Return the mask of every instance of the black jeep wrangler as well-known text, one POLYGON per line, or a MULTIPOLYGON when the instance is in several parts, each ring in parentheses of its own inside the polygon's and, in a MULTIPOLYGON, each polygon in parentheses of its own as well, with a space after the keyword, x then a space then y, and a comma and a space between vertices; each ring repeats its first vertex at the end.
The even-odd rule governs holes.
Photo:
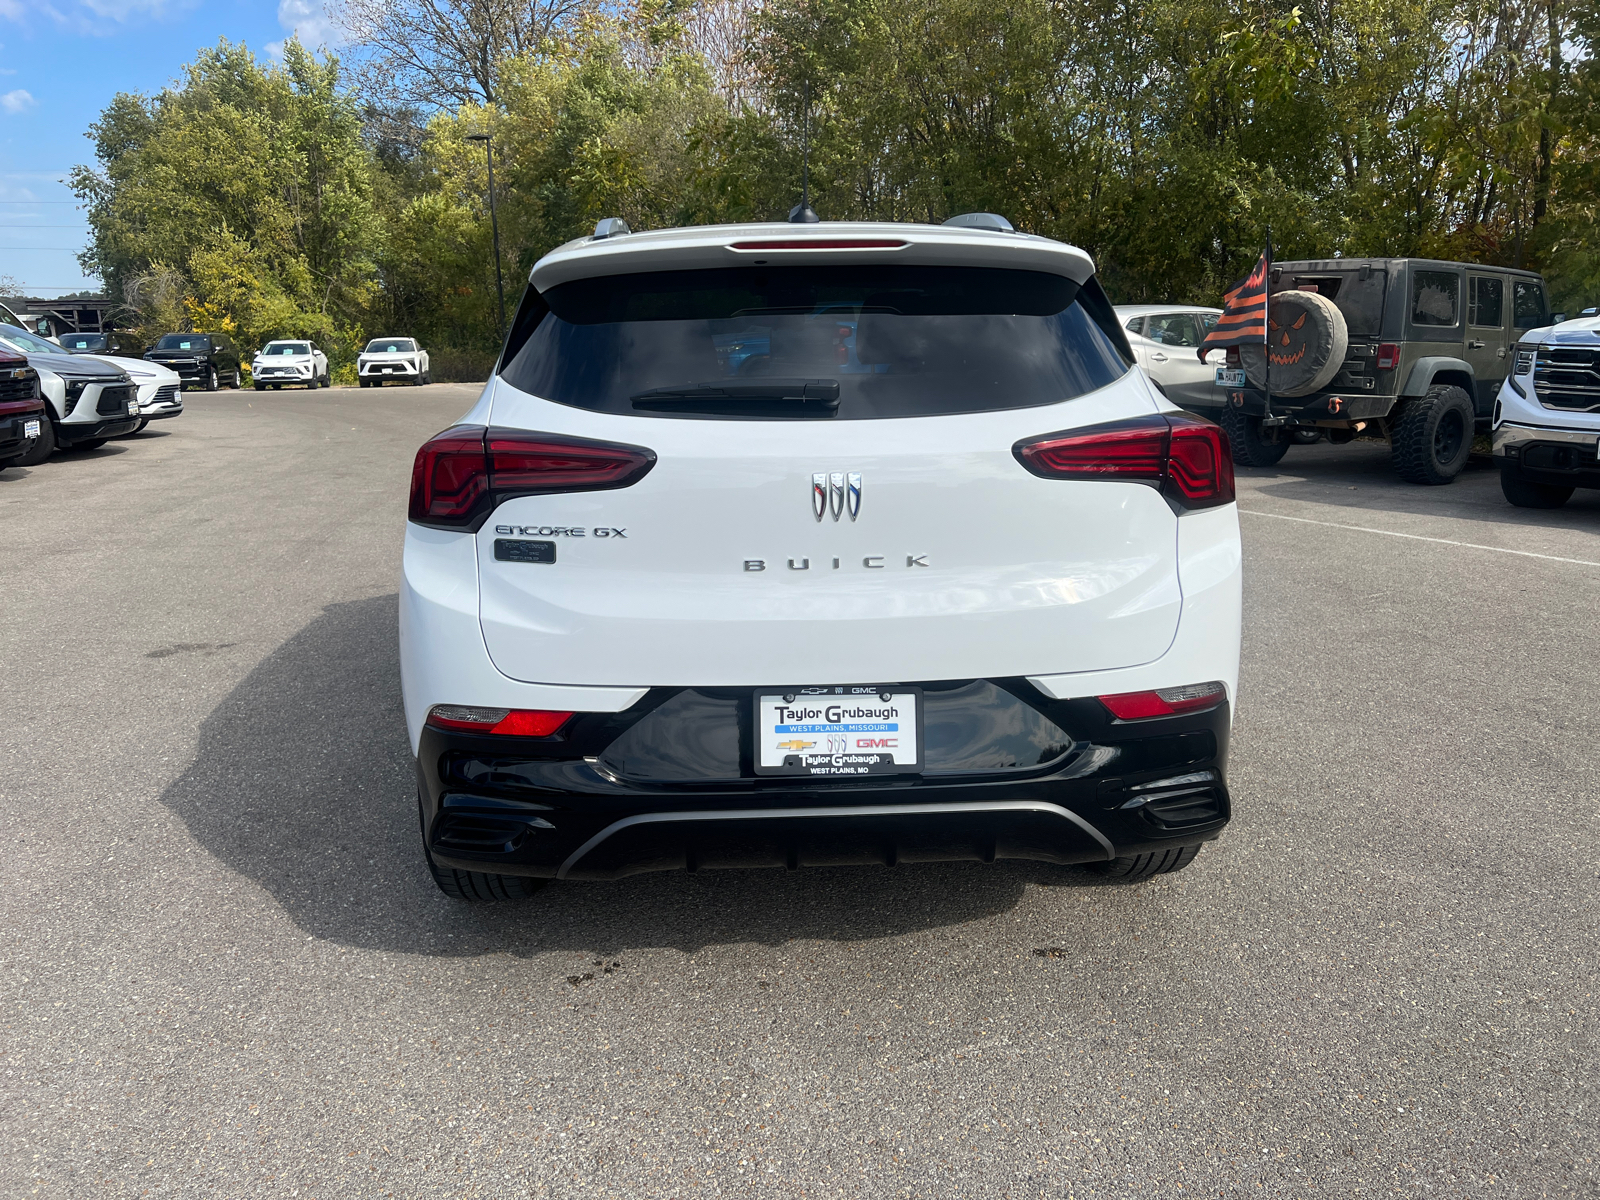
POLYGON ((1529 271, 1422 259, 1369 258, 1276 262, 1270 274, 1267 343, 1228 350, 1228 367, 1218 368, 1214 403, 1196 409, 1221 423, 1230 435, 1237 464, 1270 467, 1298 440, 1347 442, 1358 436, 1388 440, 1396 473, 1413 483, 1450 483, 1466 464, 1475 432, 1488 430, 1497 393, 1511 366, 1510 352, 1521 331, 1549 324, 1548 291, 1541 277, 1529 271))

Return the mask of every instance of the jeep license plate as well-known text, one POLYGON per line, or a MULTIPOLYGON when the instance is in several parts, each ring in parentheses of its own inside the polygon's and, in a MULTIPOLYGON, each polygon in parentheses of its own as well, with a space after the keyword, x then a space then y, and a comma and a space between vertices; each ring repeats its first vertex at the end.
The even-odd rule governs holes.
POLYGON ((1241 387, 1245 385, 1246 379, 1245 371, 1241 368, 1217 367, 1215 371, 1215 385, 1221 387, 1241 387))
POLYGON ((764 692, 755 696, 756 773, 764 775, 831 777, 918 773, 922 768, 922 697, 919 689, 888 685, 803 688, 784 693, 764 692))
POLYGON ((26 420, 23 424, 23 436, 25 439, 30 438, 38 438, 41 434, 41 425, 40 420, 36 419, 26 420))

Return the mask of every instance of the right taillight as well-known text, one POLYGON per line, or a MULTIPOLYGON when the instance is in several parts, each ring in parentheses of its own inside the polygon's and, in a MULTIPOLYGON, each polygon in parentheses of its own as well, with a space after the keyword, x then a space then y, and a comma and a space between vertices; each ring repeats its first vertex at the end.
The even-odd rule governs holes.
POLYGON ((1170 412, 1045 436, 1017 443, 1012 450, 1020 463, 1032 473, 1044 478, 1142 483, 1157 487, 1170 500, 1183 509, 1209 508, 1235 501, 1235 481, 1230 447, 1225 433, 1214 423, 1184 412, 1170 412))
POLYGON ((1379 344, 1375 366, 1380 370, 1393 370, 1399 365, 1400 352, 1398 344, 1379 344))
POLYGON ((476 531, 499 504, 518 496, 613 489, 629 486, 645 475, 655 464, 655 454, 646 448, 519 430, 462 426, 445 431, 420 448, 414 461, 408 518, 415 523, 442 529, 476 531))
POLYGON ((1198 712, 1218 706, 1226 699, 1226 687, 1220 681, 1170 688, 1100 696, 1099 699, 1118 721, 1133 721, 1198 712))

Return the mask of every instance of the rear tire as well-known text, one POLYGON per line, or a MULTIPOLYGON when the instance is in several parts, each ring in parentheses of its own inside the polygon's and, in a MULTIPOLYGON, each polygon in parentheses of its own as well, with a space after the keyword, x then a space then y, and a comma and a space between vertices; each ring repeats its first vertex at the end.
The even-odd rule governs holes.
POLYGON ((1108 883, 1131 884, 1143 881, 1156 875, 1179 871, 1194 861, 1201 849, 1201 843, 1137 855, 1120 857, 1106 862, 1084 864, 1087 870, 1104 878, 1108 883))
POLYGON ((1252 467, 1269 467, 1279 462, 1287 451, 1289 442, 1282 426, 1276 428, 1278 441, 1268 441, 1263 438, 1262 417, 1248 416, 1232 404, 1226 404, 1216 420, 1228 436, 1235 464, 1252 467))
POLYGON ((1519 478, 1506 468, 1501 469, 1501 487, 1506 500, 1514 506, 1535 509, 1557 509, 1566 504, 1574 492, 1575 488, 1556 485, 1543 484, 1519 478))
POLYGON ((1476 415, 1471 401, 1464 390, 1454 385, 1433 385, 1424 397, 1410 399, 1403 403, 1391 434, 1392 462, 1397 475, 1408 482, 1435 486, 1451 483, 1466 465, 1473 441, 1476 415))
POLYGON ((38 465, 47 459, 58 447, 53 423, 46 416, 41 418, 40 436, 35 441, 34 445, 21 457, 14 460, 10 465, 28 467, 38 465))
POLYGON ((471 871, 456 870, 439 866, 429 854, 428 864, 435 883, 444 894, 453 899, 474 903, 525 900, 537 892, 548 882, 544 879, 471 871))

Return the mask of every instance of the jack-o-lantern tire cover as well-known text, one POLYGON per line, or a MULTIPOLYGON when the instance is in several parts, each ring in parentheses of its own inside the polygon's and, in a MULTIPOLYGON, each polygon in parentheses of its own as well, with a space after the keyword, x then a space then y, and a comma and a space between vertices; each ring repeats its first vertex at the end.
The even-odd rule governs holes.
POLYGON ((1268 385, 1266 362, 1271 359, 1270 389, 1274 396, 1293 397, 1306 395, 1325 387, 1341 369, 1348 347, 1348 329, 1342 313, 1330 300, 1316 293, 1289 289, 1272 295, 1268 309, 1268 339, 1266 345, 1251 342, 1240 347, 1240 357, 1250 384, 1262 389, 1268 385))

